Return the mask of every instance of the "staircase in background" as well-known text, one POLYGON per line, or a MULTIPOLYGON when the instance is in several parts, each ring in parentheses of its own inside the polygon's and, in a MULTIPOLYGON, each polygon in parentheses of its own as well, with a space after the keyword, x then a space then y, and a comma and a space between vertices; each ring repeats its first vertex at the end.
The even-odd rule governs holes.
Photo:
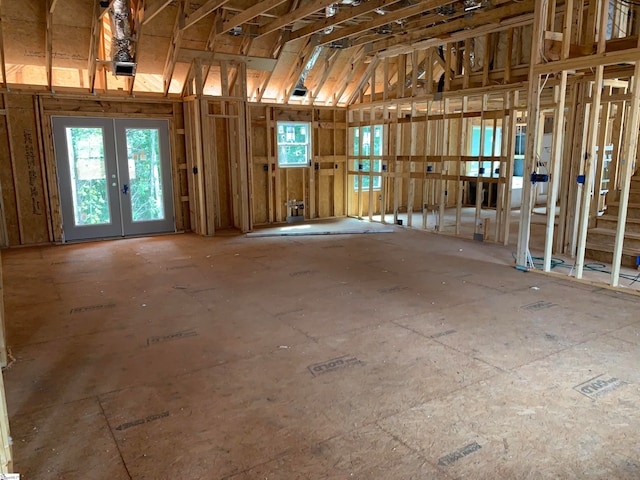
MULTIPOLYGON (((619 204, 618 202, 610 202, 604 215, 597 218, 596 227, 588 230, 587 241, 585 256, 590 259, 607 263, 612 263, 619 204)), ((623 248, 622 265, 627 267, 636 268, 636 260, 640 253, 640 175, 636 175, 632 178, 623 248)))

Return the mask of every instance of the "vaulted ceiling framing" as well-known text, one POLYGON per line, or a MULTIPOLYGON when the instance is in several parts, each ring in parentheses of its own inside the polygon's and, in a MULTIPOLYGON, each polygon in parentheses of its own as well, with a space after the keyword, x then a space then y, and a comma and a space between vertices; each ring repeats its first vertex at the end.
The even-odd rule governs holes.
MULTIPOLYGON (((477 65, 482 59, 485 39, 492 35, 493 48, 504 48, 509 40, 512 48, 521 48, 526 36, 519 30, 533 23, 534 0, 264 0, 130 0, 136 73, 133 77, 113 76, 110 65, 111 31, 109 17, 112 2, 77 0, 0 2, 0 45, 5 51, 0 48, 2 81, 9 88, 25 85, 45 90, 130 95, 180 96, 185 94, 197 68, 202 68, 204 94, 222 94, 222 70, 233 73, 223 81, 233 83, 240 63, 246 64, 248 100, 297 104, 342 105, 359 101, 364 94, 388 98, 405 92, 397 84, 398 63, 406 60, 406 79, 414 79, 421 87, 431 82, 434 89, 444 73, 448 87, 464 87, 474 83, 468 75, 478 75, 477 65), (445 56, 439 48, 458 58, 450 60, 456 71, 445 73, 445 56), (305 96, 293 96, 294 87, 304 84, 308 92, 305 96), (420 51, 415 76, 410 54, 420 51), (464 81, 455 80, 466 69, 463 60, 468 62, 464 81)), ((527 61, 526 55, 501 66, 510 82, 526 72, 517 70, 517 66, 527 61)), ((485 71, 485 84, 495 74, 485 71)))

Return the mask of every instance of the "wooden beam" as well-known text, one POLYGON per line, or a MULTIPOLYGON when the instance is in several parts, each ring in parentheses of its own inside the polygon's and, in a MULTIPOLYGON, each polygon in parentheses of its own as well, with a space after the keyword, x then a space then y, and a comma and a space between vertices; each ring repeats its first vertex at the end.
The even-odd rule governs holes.
POLYGON ((311 24, 293 31, 290 36, 289 40, 305 37, 321 31, 327 28, 335 26, 357 17, 368 13, 377 9, 385 7, 399 2, 401 0, 371 0, 354 7, 345 7, 339 6, 339 10, 337 14, 331 17, 327 17, 321 20, 316 21, 311 24))
POLYGON ((46 15, 45 44, 46 68, 47 84, 47 88, 51 90, 52 88, 52 45, 53 27, 52 23, 56 0, 48 0, 47 4, 46 15))
POLYGON ((412 32, 406 35, 370 43, 369 47, 371 52, 386 50, 385 55, 395 55, 409 52, 414 49, 420 49, 475 37, 481 34, 500 31, 522 24, 532 23, 533 17, 534 2, 530 0, 524 0, 523 2, 511 4, 486 11, 480 11, 469 17, 465 17, 412 32), (505 18, 497 21, 496 18, 505 18))
MULTIPOLYGON (((357 97, 358 93, 363 89, 365 85, 370 79, 373 73, 377 67, 380 61, 380 59, 376 57, 371 62, 364 73, 361 77, 359 82, 353 91, 347 103, 350 104, 354 102, 357 97)), ((373 152, 373 149, 370 150, 373 152)))
MULTIPOLYGON (((581 219, 579 225, 575 277, 581 280, 584 270, 584 261, 587 237, 589 226, 591 195, 599 195, 599 184, 598 190, 594 192, 594 162, 597 142, 603 84, 604 64, 596 66, 596 73, 592 88, 591 103, 589 118, 589 131, 584 171, 585 180, 582 190, 580 213, 581 219)), ((603 53, 606 45, 604 39, 606 32, 609 2, 599 1, 598 6, 598 13, 597 32, 600 38, 598 45, 598 53, 603 53)), ((600 127, 606 129, 607 118, 600 127)), ((601 152, 601 158, 605 152, 601 152)), ((637 129, 635 134, 637 138, 637 129)))
POLYGON ((638 149, 638 131, 640 127, 640 60, 635 65, 633 80, 631 105, 629 110, 629 114, 626 120, 625 135, 626 136, 621 157, 622 163, 620 167, 621 171, 621 181, 618 211, 618 220, 615 239, 612 263, 612 269, 610 281, 611 286, 617 287, 619 283, 620 267, 622 257, 628 209, 631 178, 634 172, 634 165, 638 149))
MULTIPOLYGON (((7 88, 6 58, 5 54, 3 34, 2 15, 0 12, 0 68, 2 75, 2 82, 1 84, 3 88, 7 88)), ((5 106, 6 108, 6 103, 5 106)))
POLYGON ((144 14, 143 25, 145 25, 150 22, 153 18, 163 11, 165 8, 171 4, 172 0, 155 0, 154 2, 149 4, 144 10, 144 14))
POLYGON ((217 33, 219 34, 223 34, 231 30, 236 27, 241 25, 266 12, 282 4, 288 0, 264 0, 256 4, 249 8, 244 10, 223 23, 217 33))
POLYGON ((417 4, 412 6, 399 9, 384 15, 380 15, 370 21, 350 27, 338 29, 331 33, 323 36, 320 40, 321 45, 327 44, 365 31, 415 15, 422 13, 437 6, 442 4, 442 0, 422 0, 417 4))
POLYGON ((262 36, 277 30, 285 26, 295 22, 328 6, 336 2, 333 0, 316 0, 312 2, 296 9, 265 25, 261 26, 258 31, 258 36, 262 36))
POLYGON ((237 63, 245 63, 248 69, 264 71, 273 71, 278 60, 272 58, 248 56, 219 52, 204 51, 185 48, 181 48, 178 53, 177 62, 189 63, 198 58, 204 65, 211 64, 215 64, 221 61, 225 61, 237 63))
POLYGON ((558 193, 562 160, 562 151, 564 140, 565 124, 564 126, 565 108, 565 103, 567 83, 567 71, 562 71, 560 85, 555 87, 556 95, 556 108, 554 117, 554 121, 550 161, 548 189, 547 218, 543 270, 548 272, 552 269, 551 264, 553 249, 553 240, 555 224, 555 215, 558 193))
POLYGON ((100 36, 102 32, 102 20, 100 14, 100 9, 99 2, 95 1, 94 6, 91 31, 88 65, 89 92, 93 93, 95 89, 95 79, 97 67, 98 54, 98 50, 100 43, 100 36))
MULTIPOLYGON (((132 54, 133 58, 136 58, 137 46, 139 45, 142 34, 142 29, 144 17, 144 10, 145 0, 137 0, 132 3, 133 10, 133 31, 132 54)), ((127 78, 128 82, 127 88, 130 95, 133 94, 134 85, 135 85, 136 75, 127 78)))
POLYGON ((322 88, 326 82, 331 72, 336 64, 337 50, 329 54, 324 60, 324 71, 322 75, 319 80, 314 87, 311 93, 312 97, 312 103, 314 103, 318 96, 322 88))
POLYGON ((163 89, 165 97, 168 94, 176 63, 178 59, 181 44, 184 31, 185 13, 185 0, 178 0, 178 9, 174 25, 173 32, 163 72, 163 89))
POLYGON ((201 20, 215 10, 225 4, 230 0, 208 0, 199 8, 185 17, 184 22, 181 28, 184 29, 188 28, 201 20))
POLYGON ((530 228, 533 204, 533 193, 532 182, 526 177, 535 169, 537 158, 537 137, 539 128, 540 96, 541 90, 540 75, 536 74, 534 68, 541 60, 541 38, 544 30, 547 10, 547 3, 537 3, 535 10, 535 15, 532 34, 529 83, 527 101, 527 125, 522 198, 516 258, 516 268, 526 269, 528 264, 530 233, 530 228))
POLYGON ((563 70, 569 70, 590 69, 599 65, 610 65, 624 63, 634 63, 640 56, 640 47, 636 47, 619 51, 597 53, 590 55, 582 56, 540 64, 535 66, 535 73, 543 74, 559 72, 563 70))

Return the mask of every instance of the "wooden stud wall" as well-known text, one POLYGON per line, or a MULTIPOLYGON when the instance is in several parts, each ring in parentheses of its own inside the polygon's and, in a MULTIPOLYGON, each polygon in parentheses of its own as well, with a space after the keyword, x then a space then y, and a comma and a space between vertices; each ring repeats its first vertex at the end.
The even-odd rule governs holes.
POLYGON ((253 198, 252 208, 256 225, 283 222, 288 214, 285 203, 291 200, 304 201, 304 217, 309 219, 345 216, 346 126, 346 110, 337 108, 283 107, 258 104, 249 105, 251 121, 250 135, 252 152, 251 163, 253 198), (312 157, 310 166, 285 168, 278 167, 276 131, 278 121, 292 121, 309 122, 312 127, 312 157))
MULTIPOLYGON (((508 138, 515 110, 508 108, 504 93, 474 97, 469 97, 461 93, 452 92, 444 95, 424 95, 416 99, 391 100, 370 105, 354 106, 349 109, 348 196, 348 214, 359 218, 377 215, 390 214, 397 223, 399 214, 407 214, 407 226, 413 226, 412 213, 422 212, 422 228, 426 228, 427 213, 437 212, 437 231, 459 234, 461 218, 459 214, 462 204, 477 205, 478 215, 483 206, 483 188, 490 188, 497 193, 496 204, 499 220, 494 226, 494 239, 504 241, 506 236, 500 227, 507 224, 510 210, 506 203, 511 186, 506 180, 506 172, 513 172, 506 167, 513 164, 513 156, 506 151, 507 143, 499 150, 497 146, 489 156, 471 154, 472 128, 483 125, 494 132, 494 137, 486 140, 496 144, 496 125, 502 129, 504 138, 508 138), (383 125, 383 156, 354 155, 353 130, 369 126, 372 132, 375 125, 383 125), (490 162, 491 167, 480 182, 476 176, 467 176, 467 162, 490 162), (354 189, 354 179, 368 176, 371 186, 375 177, 382 177, 380 190, 354 189), (359 167, 363 160, 381 160, 382 171, 363 172, 359 167), (443 218, 447 207, 457 207, 456 224, 446 224, 443 218), (476 188, 477 196, 469 198, 469 184, 476 188)), ((490 203, 494 194, 487 191, 490 203)))

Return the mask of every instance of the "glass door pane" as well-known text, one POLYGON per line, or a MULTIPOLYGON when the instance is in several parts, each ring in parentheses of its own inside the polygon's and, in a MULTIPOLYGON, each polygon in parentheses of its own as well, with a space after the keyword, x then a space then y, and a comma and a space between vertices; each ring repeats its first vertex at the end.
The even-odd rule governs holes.
POLYGON ((132 221, 137 222, 155 220, 164 220, 165 216, 162 188, 159 137, 159 131, 155 129, 134 129, 126 128, 126 137, 130 196, 132 221))
POLYGON ((120 197, 123 219, 123 227, 124 235, 138 235, 169 232, 175 231, 171 182, 171 168, 168 135, 168 122, 164 120, 134 119, 117 119, 115 125, 121 193, 120 197))
POLYGON ((56 162, 57 166, 63 224, 63 233, 65 241, 113 237, 122 235, 122 230, 113 120, 96 118, 52 117, 56 162))
POLYGON ((109 204, 109 195, 107 185, 107 180, 102 128, 68 127, 66 131, 68 150, 68 158, 73 202, 75 226, 111 224, 111 219, 109 204))

